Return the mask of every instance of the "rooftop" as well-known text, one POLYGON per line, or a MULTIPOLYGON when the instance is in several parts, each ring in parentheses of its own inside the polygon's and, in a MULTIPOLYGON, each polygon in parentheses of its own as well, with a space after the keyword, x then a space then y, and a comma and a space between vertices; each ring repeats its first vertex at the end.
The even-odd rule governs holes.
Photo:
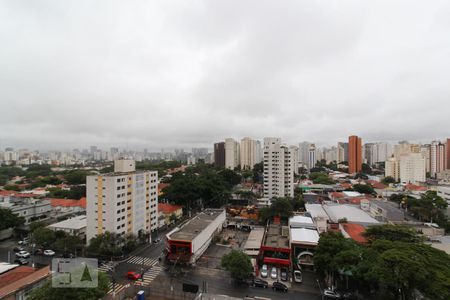
POLYGON ((264 232, 265 231, 263 227, 256 227, 251 231, 245 244, 244 249, 259 249, 263 240, 264 232))
POLYGON ((50 225, 47 227, 54 228, 59 228, 72 229, 76 230, 84 228, 87 226, 87 220, 85 215, 83 215, 72 218, 56 223, 50 225))
POLYGON ((323 208, 329 217, 332 222, 338 222, 338 220, 346 218, 348 222, 356 223, 371 224, 378 224, 379 222, 364 211, 357 207, 352 205, 344 204, 329 204, 327 205, 323 205, 323 208))
POLYGON ((174 205, 166 203, 158 203, 158 211, 169 214, 167 213, 172 213, 180 209, 182 209, 182 206, 178 205, 174 205))
POLYGON ((196 236, 200 233, 221 214, 225 211, 222 209, 207 209, 190 220, 182 226, 179 230, 172 233, 169 237, 172 240, 192 241, 196 236))
POLYGON ((268 247, 279 248, 289 248, 289 238, 284 236, 282 236, 282 227, 283 226, 279 225, 272 224, 267 226, 266 236, 265 237, 264 246, 268 247))
POLYGON ((81 207, 85 209, 86 207, 86 198, 84 197, 78 200, 74 199, 50 198, 47 199, 50 201, 52 207, 81 207))
POLYGON ((40 269, 36 269, 31 267, 25 266, 20 266, 16 268, 5 273, 0 275, 0 298, 2 298, 12 294, 17 291, 37 282, 51 275, 50 268, 49 266, 40 269))
POLYGON ((304 228, 292 228, 290 229, 291 239, 291 243, 300 244, 302 244, 317 245, 319 240, 319 235, 317 231, 317 230, 310 229, 304 228))
POLYGON ((367 243, 367 239, 363 236, 363 234, 365 231, 365 227, 359 224, 349 223, 342 223, 342 226, 345 231, 349 236, 351 238, 355 241, 361 243, 367 243))

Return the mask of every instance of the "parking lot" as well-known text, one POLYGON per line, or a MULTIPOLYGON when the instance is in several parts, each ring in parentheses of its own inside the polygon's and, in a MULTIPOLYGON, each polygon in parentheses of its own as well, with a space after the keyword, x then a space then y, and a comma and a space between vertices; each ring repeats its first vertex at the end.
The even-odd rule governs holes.
POLYGON ((27 266, 28 264, 30 267, 33 262, 35 265, 47 265, 51 264, 52 256, 37 255, 33 255, 33 251, 29 245, 24 245, 18 246, 18 240, 12 239, 8 239, 0 242, 0 261, 13 263, 16 258, 16 253, 14 250, 15 247, 23 247, 25 251, 30 252, 30 257, 26 258, 28 262, 27 266))

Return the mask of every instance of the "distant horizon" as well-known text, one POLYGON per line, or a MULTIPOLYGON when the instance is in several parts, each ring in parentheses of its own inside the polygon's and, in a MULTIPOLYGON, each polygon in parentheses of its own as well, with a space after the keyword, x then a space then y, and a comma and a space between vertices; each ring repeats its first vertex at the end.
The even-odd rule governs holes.
MULTIPOLYGON (((173 152, 177 149, 182 149, 186 152, 190 152, 194 148, 208 148, 209 151, 213 150, 214 143, 220 142, 225 140, 218 140, 205 146, 201 145, 185 146, 177 146, 153 148, 142 146, 144 145, 136 146, 127 145, 123 146, 113 144, 109 145, 92 144, 85 146, 75 146, 71 147, 67 146, 63 146, 60 148, 43 148, 31 146, 16 146, 4 145, 0 140, 0 152, 5 151, 5 148, 12 148, 15 150, 21 150, 26 149, 32 151, 41 151, 45 152, 58 151, 73 151, 74 149, 83 150, 88 149, 92 146, 97 146, 99 150, 107 151, 111 148, 119 148, 120 151, 138 151, 142 152, 146 149, 151 153, 158 153, 162 150, 169 152, 173 152)), ((421 145, 429 144, 433 141, 438 141, 445 142, 450 136, 448 137, 431 139, 422 141, 418 140, 412 140, 402 139, 395 141, 380 140, 372 141, 365 141, 363 136, 361 136, 363 144, 370 143, 387 143, 393 145, 400 143, 398 142, 406 141, 412 144, 423 144, 421 145)), ((308 142, 313 143, 320 148, 330 148, 337 145, 338 142, 348 142, 348 139, 336 141, 336 144, 322 144, 316 143, 312 140, 305 140, 294 143, 286 142, 281 136, 282 143, 297 146, 303 142, 308 142)), ((262 144, 264 138, 256 139, 249 136, 252 139, 261 141, 262 144)), ((238 139, 234 138, 235 140, 240 142, 244 136, 238 139)))

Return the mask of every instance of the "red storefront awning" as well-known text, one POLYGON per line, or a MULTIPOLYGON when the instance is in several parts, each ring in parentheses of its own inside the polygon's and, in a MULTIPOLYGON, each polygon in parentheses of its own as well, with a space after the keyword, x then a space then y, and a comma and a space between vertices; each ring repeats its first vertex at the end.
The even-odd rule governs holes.
POLYGON ((268 257, 264 257, 263 261, 267 264, 273 264, 284 265, 289 266, 290 264, 290 260, 288 259, 281 259, 268 257))

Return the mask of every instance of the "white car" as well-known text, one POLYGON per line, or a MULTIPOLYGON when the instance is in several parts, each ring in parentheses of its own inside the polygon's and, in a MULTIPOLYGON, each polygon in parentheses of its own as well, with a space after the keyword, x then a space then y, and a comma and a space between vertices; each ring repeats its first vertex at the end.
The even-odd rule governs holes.
POLYGON ((20 251, 15 254, 17 256, 15 257, 24 258, 28 258, 30 257, 30 253, 24 250, 22 251, 20 251))
POLYGON ((262 265, 261 272, 260 271, 261 277, 266 278, 268 275, 268 269, 267 265, 263 264, 265 265, 262 265))
POLYGON ((276 267, 272 267, 271 271, 270 276, 272 279, 277 279, 278 275, 277 269, 276 267))
POLYGON ((295 270, 294 273, 294 281, 298 283, 302 283, 302 272, 299 270, 295 270))
POLYGON ((55 252, 51 250, 44 250, 44 252, 43 252, 45 256, 54 256, 55 254, 55 252))
POLYGON ((330 289, 332 288, 328 288, 324 290, 323 294, 325 297, 326 298, 337 299, 341 299, 341 295, 337 291, 330 289))

